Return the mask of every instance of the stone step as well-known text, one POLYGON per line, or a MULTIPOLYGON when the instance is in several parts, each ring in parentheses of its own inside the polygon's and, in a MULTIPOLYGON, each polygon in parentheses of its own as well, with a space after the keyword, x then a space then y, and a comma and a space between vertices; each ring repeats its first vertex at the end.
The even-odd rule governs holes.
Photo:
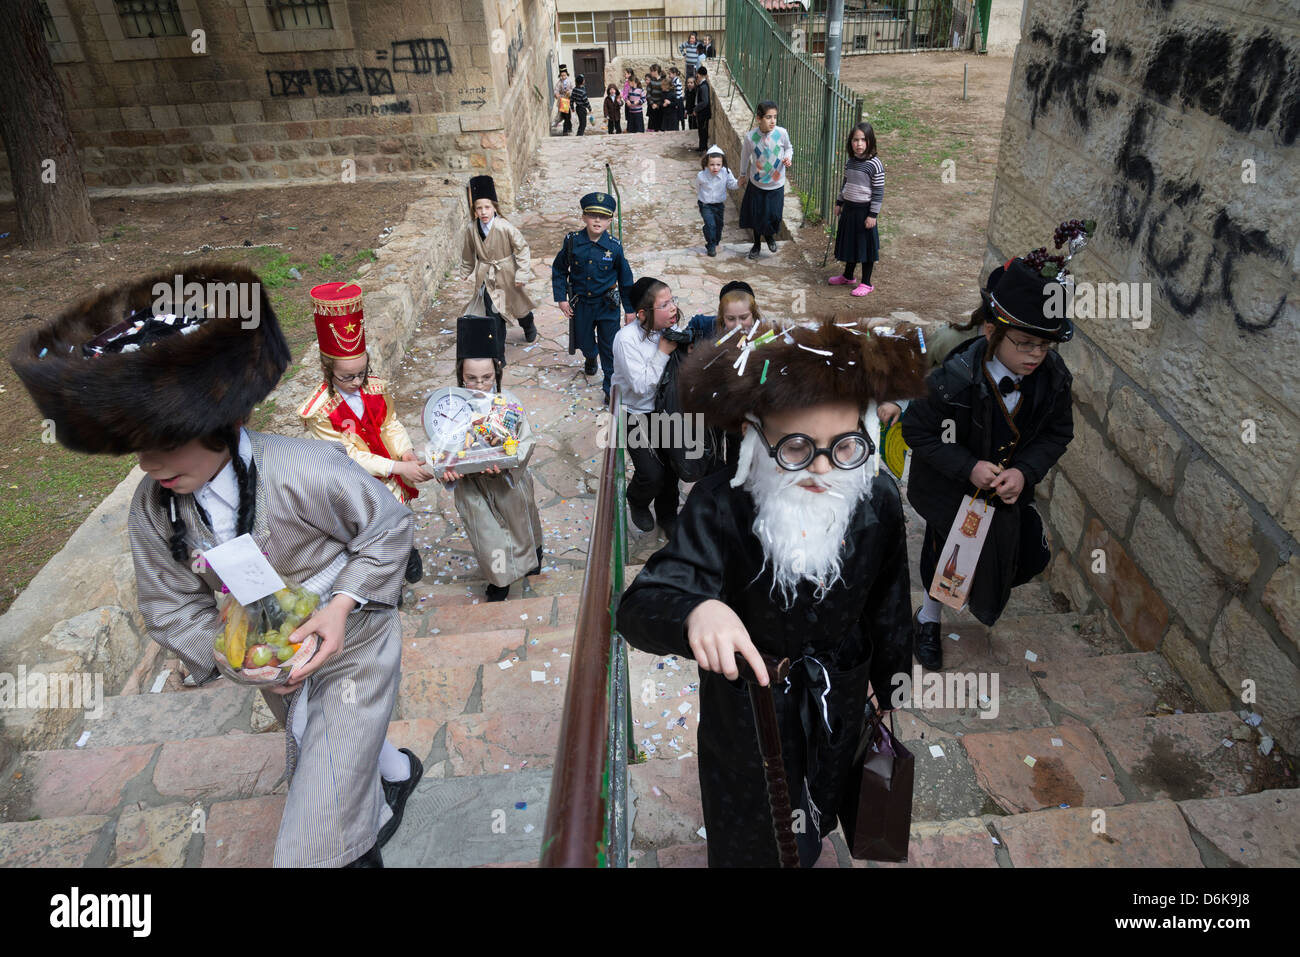
POLYGON ((1210 866, 1300 867, 1300 792, 1294 789, 1274 789, 1248 795, 1181 801, 1178 806, 1194 835, 1201 842, 1203 855, 1210 866))
POLYGON ((1000 866, 996 854, 996 848, 985 822, 988 818, 968 817, 939 821, 917 821, 914 816, 910 829, 907 861, 902 863, 858 860, 851 860, 851 867, 882 868, 924 868, 945 867, 968 868, 994 868, 1000 866))
POLYGON ((1294 786, 1294 780, 1288 781, 1277 752, 1269 758, 1259 752, 1257 731, 1231 712, 1164 714, 1155 717, 1121 718, 1098 721, 1093 727, 1116 764, 1121 768, 1142 800, 1167 799, 1177 801, 1241 796, 1277 787, 1294 786))
POLYGON ((1197 711, 1198 706, 1181 679, 1159 652, 1110 655, 1093 658, 1027 663, 1027 668, 1056 715, 1052 723, 1063 723, 1068 719, 1089 724, 1115 718, 1136 718, 1153 714, 1161 703, 1170 710, 1197 711))
POLYGON ((170 693, 111 696, 105 699, 103 716, 96 720, 87 720, 84 728, 90 732, 84 748, 96 749, 217 735, 229 731, 248 731, 254 699, 261 696, 256 689, 219 678, 197 688, 187 688, 170 693))
POLYGON ((634 848, 645 850, 683 844, 704 844, 697 831, 704 826, 700 791, 698 756, 693 753, 691 757, 681 758, 655 755, 642 763, 629 766, 629 816, 634 848))
POLYGON ((446 725, 446 759, 444 777, 460 777, 529 769, 553 768, 563 716, 557 709, 552 711, 496 714, 489 713, 462 715, 450 719, 446 725))
POLYGON ((454 634, 418 635, 405 638, 403 642, 402 669, 404 673, 437 667, 489 664, 514 654, 518 654, 528 646, 528 628, 498 630, 454 634))
POLYGON ((1125 801, 1105 752, 1089 729, 1076 724, 1011 732, 967 733, 961 740, 980 787, 1003 813, 1015 814, 1057 807, 1097 807, 1118 805, 1125 801))
POLYGON ((78 815, 37 820, 0 823, 0 868, 58 867, 63 868, 101 867, 106 864, 113 840, 115 818, 105 815, 78 815))
POLYGON ((1079 807, 1048 809, 998 818, 992 824, 1014 867, 1140 867, 1146 869, 1192 868, 1204 866, 1178 805, 1170 801, 1153 801, 1102 808, 1079 807))
POLYGON ((1003 617, 991 629, 964 615, 940 625, 943 655, 943 671, 989 670, 993 668, 1030 663, 1029 652, 1034 662, 1128 653, 1133 649, 1106 626, 1101 615, 1068 612, 1003 617))
POLYGON ((435 627, 445 634, 501 630, 525 627, 538 627, 555 628, 562 626, 572 626, 576 618, 579 599, 578 595, 567 595, 563 597, 543 596, 472 605, 435 606, 426 616, 425 626, 430 634, 435 627))

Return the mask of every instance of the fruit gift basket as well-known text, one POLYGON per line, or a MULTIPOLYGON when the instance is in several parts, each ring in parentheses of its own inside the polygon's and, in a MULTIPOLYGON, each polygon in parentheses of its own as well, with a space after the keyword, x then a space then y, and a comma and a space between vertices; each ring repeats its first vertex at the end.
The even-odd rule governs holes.
POLYGON ((461 474, 482 472, 494 466, 505 470, 525 465, 531 456, 534 444, 528 434, 525 410, 516 398, 508 393, 489 394, 457 387, 444 387, 433 393, 426 403, 423 416, 428 443, 426 447, 426 461, 440 476, 449 469, 461 474))
POLYGON ((285 685, 293 668, 310 660, 317 650, 319 638, 312 634, 302 642, 290 644, 289 637, 316 610, 320 596, 300 586, 291 585, 245 606, 227 592, 221 598, 221 618, 223 627, 214 640, 215 659, 220 673, 240 684, 255 686, 285 685))

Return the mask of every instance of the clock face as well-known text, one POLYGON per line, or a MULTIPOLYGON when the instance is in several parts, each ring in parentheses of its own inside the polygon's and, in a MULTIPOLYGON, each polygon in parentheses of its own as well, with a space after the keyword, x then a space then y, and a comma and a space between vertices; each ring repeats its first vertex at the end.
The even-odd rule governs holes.
POLYGON ((424 416, 426 433, 434 446, 448 447, 449 443, 458 446, 471 424, 474 413, 473 407, 466 397, 446 389, 431 397, 426 407, 424 416))

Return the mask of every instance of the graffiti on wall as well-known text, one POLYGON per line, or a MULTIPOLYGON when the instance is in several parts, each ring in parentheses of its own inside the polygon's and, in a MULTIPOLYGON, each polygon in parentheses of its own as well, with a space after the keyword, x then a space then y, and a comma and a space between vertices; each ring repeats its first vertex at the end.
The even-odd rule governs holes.
POLYGON ((393 41, 390 51, 375 51, 374 58, 380 61, 389 60, 390 66, 354 66, 350 65, 308 69, 266 70, 271 97, 302 96, 338 96, 361 94, 372 96, 396 95, 392 73, 439 76, 453 73, 451 57, 445 41, 439 37, 393 41))
MULTIPOLYGON (((1105 16, 1088 17, 1089 0, 1079 0, 1064 21, 1040 21, 1029 30, 1029 58, 1024 75, 1030 102, 1030 127, 1049 110, 1060 108, 1086 133, 1097 121, 1118 120, 1119 94, 1103 86, 1106 77, 1141 87, 1145 96, 1132 109, 1114 167, 1117 177, 1113 191, 1115 236, 1145 262, 1174 310, 1185 318, 1216 304, 1226 307, 1240 330, 1255 333, 1271 328, 1281 316, 1287 299, 1284 291, 1275 301, 1262 303, 1245 288, 1254 257, 1286 263, 1287 248, 1269 237, 1267 230, 1237 219, 1221 204, 1205 222, 1202 184, 1185 177, 1159 175, 1149 155, 1157 126, 1158 104, 1214 117, 1239 134, 1270 129, 1279 145, 1293 146, 1300 131, 1300 49, 1290 49, 1265 31, 1247 35, 1200 22, 1195 27, 1172 23, 1154 42, 1142 77, 1132 75, 1137 56, 1126 44, 1102 44, 1105 52, 1096 52, 1094 21, 1103 22, 1105 16), (1208 231, 1212 244, 1201 238, 1208 231)), ((1175 0, 1161 0, 1167 10, 1175 0)))

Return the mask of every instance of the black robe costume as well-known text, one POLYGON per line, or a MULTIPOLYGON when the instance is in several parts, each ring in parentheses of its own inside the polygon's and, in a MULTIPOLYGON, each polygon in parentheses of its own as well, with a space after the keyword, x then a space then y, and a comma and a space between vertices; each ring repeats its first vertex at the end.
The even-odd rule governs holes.
MULTIPOLYGON (((729 487, 729 473, 721 471, 694 485, 669 544, 653 555, 621 599, 616 626, 632 646, 653 654, 692 657, 684 625, 690 611, 707 599, 720 599, 735 611, 760 651, 797 662, 785 687, 774 694, 793 809, 803 808, 806 833, 799 838, 801 862, 807 867, 817 858, 821 838, 833 831, 846 784, 857 771, 853 761, 868 705, 867 682, 887 708, 892 676, 909 668, 911 656, 909 577, 900 493, 892 478, 883 474, 872 481, 871 494, 859 503, 848 526, 841 552, 841 578, 818 602, 813 584, 801 581, 793 607, 783 609, 758 537, 751 531, 757 508, 748 490, 729 487)), ((778 866, 779 861, 752 710, 744 682, 730 683, 722 674, 700 671, 699 761, 709 866, 778 866)))
POLYGON ((1044 570, 1050 558, 1040 518, 1033 504, 1035 487, 1058 461, 1073 436, 1071 375, 1057 352, 1049 352, 1036 370, 1021 381, 1021 399, 1009 424, 1004 406, 984 369, 988 341, 982 337, 956 348, 945 362, 928 376, 929 396, 911 403, 902 417, 902 434, 912 451, 907 500, 928 523, 920 564, 923 588, 929 589, 937 559, 965 495, 978 492, 968 477, 979 460, 1002 462, 1023 472, 1026 484, 1014 505, 1007 505, 990 492, 996 514, 977 564, 969 598, 969 611, 985 626, 994 625, 1007 603, 1012 588, 1026 582, 1044 570), (942 441, 946 419, 954 423, 953 442, 942 441), (1013 446, 1009 453, 998 452, 1006 444, 1013 446))

